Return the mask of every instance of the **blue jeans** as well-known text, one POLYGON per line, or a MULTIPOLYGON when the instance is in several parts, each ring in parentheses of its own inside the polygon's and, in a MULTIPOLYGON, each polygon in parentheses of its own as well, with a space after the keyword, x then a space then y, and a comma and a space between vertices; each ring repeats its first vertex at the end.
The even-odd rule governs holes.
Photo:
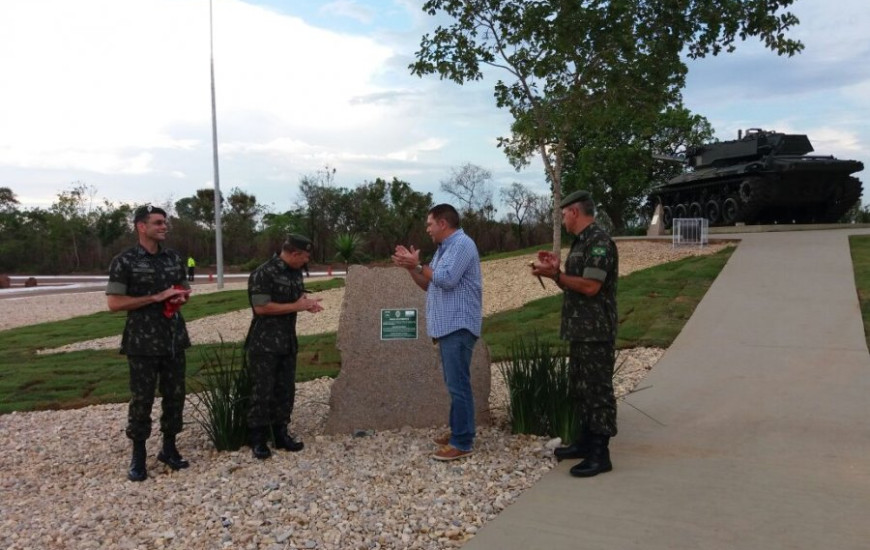
POLYGON ((472 450, 475 434, 475 411, 471 383, 470 370, 472 354, 477 338, 469 330, 461 329, 438 339, 442 365, 445 383, 451 400, 449 423, 451 431, 450 445, 460 450, 467 451, 472 450))

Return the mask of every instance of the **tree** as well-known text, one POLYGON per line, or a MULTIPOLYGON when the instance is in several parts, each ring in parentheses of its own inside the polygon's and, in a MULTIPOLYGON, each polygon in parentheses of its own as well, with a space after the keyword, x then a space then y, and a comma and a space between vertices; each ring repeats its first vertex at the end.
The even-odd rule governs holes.
POLYGON ((771 51, 791 55, 802 50, 803 44, 786 37, 784 33, 799 22, 790 12, 778 13, 794 0, 749 0, 722 2, 715 0, 619 0, 607 2, 568 0, 427 0, 422 9, 432 16, 447 16, 453 23, 423 36, 411 72, 418 75, 436 74, 459 84, 484 78, 483 65, 508 73, 511 82, 497 81, 494 89, 497 107, 509 109, 513 119, 510 138, 499 138, 499 145, 517 169, 527 165, 532 155, 540 155, 553 190, 553 240, 556 254, 561 246, 558 207, 562 192, 562 176, 567 144, 578 121, 604 103, 625 105, 627 109, 640 106, 647 112, 660 109, 674 101, 688 71, 680 55, 697 58, 734 50, 737 38, 759 37, 771 51))
POLYGON ((392 253, 395 244, 401 242, 425 242, 425 222, 428 210, 433 206, 432 193, 422 193, 414 191, 408 182, 394 178, 389 187, 389 202, 391 209, 391 221, 387 236, 390 240, 391 247, 386 251, 392 253))
POLYGON ((264 213, 262 220, 263 230, 270 240, 281 242, 291 233, 303 233, 307 223, 305 218, 306 214, 303 210, 297 209, 278 214, 272 213, 264 213))
POLYGON ((12 189, 5 187, 0 187, 0 272, 13 271, 20 266, 20 259, 26 257, 29 246, 28 237, 29 233, 25 226, 25 215, 16 208, 19 203, 12 189))
POLYGON ((536 201, 537 197, 530 189, 518 182, 514 182, 510 187, 501 190, 500 193, 502 199, 512 211, 507 216, 508 222, 516 225, 517 238, 520 246, 523 246, 523 230, 524 222, 527 218, 536 201))
POLYGON ((16 209, 18 204, 20 204, 14 192, 9 187, 0 187, 0 212, 8 212, 16 209))
POLYGON ((257 223, 263 209, 258 203, 255 196, 247 193, 237 187, 232 189, 226 200, 226 207, 222 211, 222 225, 225 238, 224 242, 228 258, 231 263, 238 263, 250 260, 255 253, 256 244, 255 240, 257 223))
POLYGON ((312 240, 314 251, 320 261, 326 261, 336 234, 352 232, 353 228, 349 221, 354 207, 349 190, 334 186, 334 179, 335 169, 326 168, 312 175, 303 176, 300 182, 300 190, 303 200, 303 206, 307 214, 308 226, 305 233, 312 240))
MULTIPOLYGON (((203 188, 196 191, 194 196, 183 198, 175 202, 174 206, 176 214, 179 218, 184 219, 191 220, 213 230, 215 229, 215 200, 214 202, 215 190, 212 188, 203 188)), ((221 207, 223 212, 225 200, 222 193, 221 200, 221 207)))
POLYGON ((594 117, 586 117, 578 126, 574 134, 568 141, 562 181, 563 191, 569 193, 577 189, 590 190, 601 211, 605 212, 617 233, 624 231, 628 225, 638 224, 640 220, 638 216, 653 185, 669 180, 682 170, 682 164, 655 160, 654 155, 672 156, 685 151, 686 146, 699 145, 712 139, 713 129, 704 117, 693 114, 679 103, 659 113, 642 114, 635 111, 627 112, 619 106, 599 109, 594 117))
POLYGON ((440 182, 440 189, 456 198, 460 204, 457 210, 464 214, 474 213, 482 216, 487 219, 491 218, 495 211, 492 199, 493 193, 491 188, 492 172, 469 162, 461 167, 451 169, 451 174, 449 178, 440 182))
POLYGON ((394 178, 390 183, 380 177, 375 180, 361 184, 350 193, 351 209, 348 213, 348 221, 354 232, 360 236, 362 246, 374 257, 386 258, 393 253, 396 244, 416 236, 423 236, 419 233, 432 202, 431 194, 414 192, 409 183, 394 178))
POLYGON ((126 235, 129 229, 128 218, 131 214, 133 210, 131 206, 127 204, 121 204, 118 208, 105 199, 103 207, 98 207, 96 211, 95 227, 97 236, 101 245, 106 248, 126 235))
POLYGON ((78 270, 81 266, 81 257, 82 247, 95 232, 91 218, 93 213, 92 204, 96 192, 96 188, 77 181, 71 189, 62 192, 57 195, 57 201, 51 205, 49 211, 51 215, 51 226, 58 239, 55 243, 60 246, 58 252, 65 256, 67 252, 72 255, 72 263, 71 268, 78 270))

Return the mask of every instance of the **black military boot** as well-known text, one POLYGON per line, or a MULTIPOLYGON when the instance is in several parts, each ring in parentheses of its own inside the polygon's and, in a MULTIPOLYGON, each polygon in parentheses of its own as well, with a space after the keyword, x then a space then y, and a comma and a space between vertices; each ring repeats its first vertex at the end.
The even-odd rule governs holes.
POLYGON ((588 456, 589 452, 589 447, 587 439, 584 438, 576 441, 569 445, 555 448, 553 453, 556 459, 559 460, 584 458, 588 456))
POLYGON ((249 428, 250 436, 250 446, 254 457, 261 460, 268 459, 272 454, 266 442, 266 428, 263 427, 249 428))
POLYGON ((304 443, 300 441, 296 441, 294 437, 288 434, 286 424, 273 424, 271 427, 275 442, 275 448, 295 452, 301 451, 304 447, 304 443))
POLYGON ((182 458, 176 447, 176 436, 164 434, 163 439, 163 449, 157 454, 157 459, 167 465, 173 470, 179 470, 189 467, 189 462, 182 458))
POLYGON ((574 459, 586 458, 589 453, 589 449, 590 433, 584 429, 570 445, 559 447, 555 449, 553 454, 557 460, 574 459))
POLYGON ((128 471, 128 479, 131 481, 138 482, 143 481, 147 478, 146 461, 146 449, 145 440, 133 440, 133 446, 132 457, 130 467, 128 471))
POLYGON ((612 471, 612 464, 610 460, 608 447, 609 441, 609 436, 595 434, 591 434, 589 438, 589 444, 588 453, 585 459, 570 469, 570 475, 577 477, 591 477, 601 473, 612 471))

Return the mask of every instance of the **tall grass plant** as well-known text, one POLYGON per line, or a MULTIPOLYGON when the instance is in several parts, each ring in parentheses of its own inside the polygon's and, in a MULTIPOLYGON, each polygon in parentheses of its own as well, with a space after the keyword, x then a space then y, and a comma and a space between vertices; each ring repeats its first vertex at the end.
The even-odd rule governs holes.
POLYGON ((509 403, 508 417, 513 433, 521 433, 559 437, 568 442, 574 438, 577 419, 574 406, 573 392, 570 383, 567 347, 563 344, 554 345, 534 334, 529 342, 520 336, 511 346, 510 360, 502 364, 500 369, 508 390, 509 403))
POLYGON ((218 451, 228 451, 237 450, 247 443, 248 437, 247 420, 251 395, 251 382, 248 372, 244 350, 240 346, 221 343, 219 347, 203 351, 202 366, 194 378, 197 393, 189 399, 196 419, 218 451))

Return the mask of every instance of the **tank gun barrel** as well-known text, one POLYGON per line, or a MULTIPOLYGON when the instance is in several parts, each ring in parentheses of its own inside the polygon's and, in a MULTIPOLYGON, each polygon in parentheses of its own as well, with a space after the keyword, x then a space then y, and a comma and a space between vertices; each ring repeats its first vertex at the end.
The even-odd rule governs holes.
POLYGON ((685 164, 689 161, 685 155, 679 155, 661 154, 653 153, 652 158, 656 160, 660 160, 669 162, 673 162, 683 164, 685 164))

